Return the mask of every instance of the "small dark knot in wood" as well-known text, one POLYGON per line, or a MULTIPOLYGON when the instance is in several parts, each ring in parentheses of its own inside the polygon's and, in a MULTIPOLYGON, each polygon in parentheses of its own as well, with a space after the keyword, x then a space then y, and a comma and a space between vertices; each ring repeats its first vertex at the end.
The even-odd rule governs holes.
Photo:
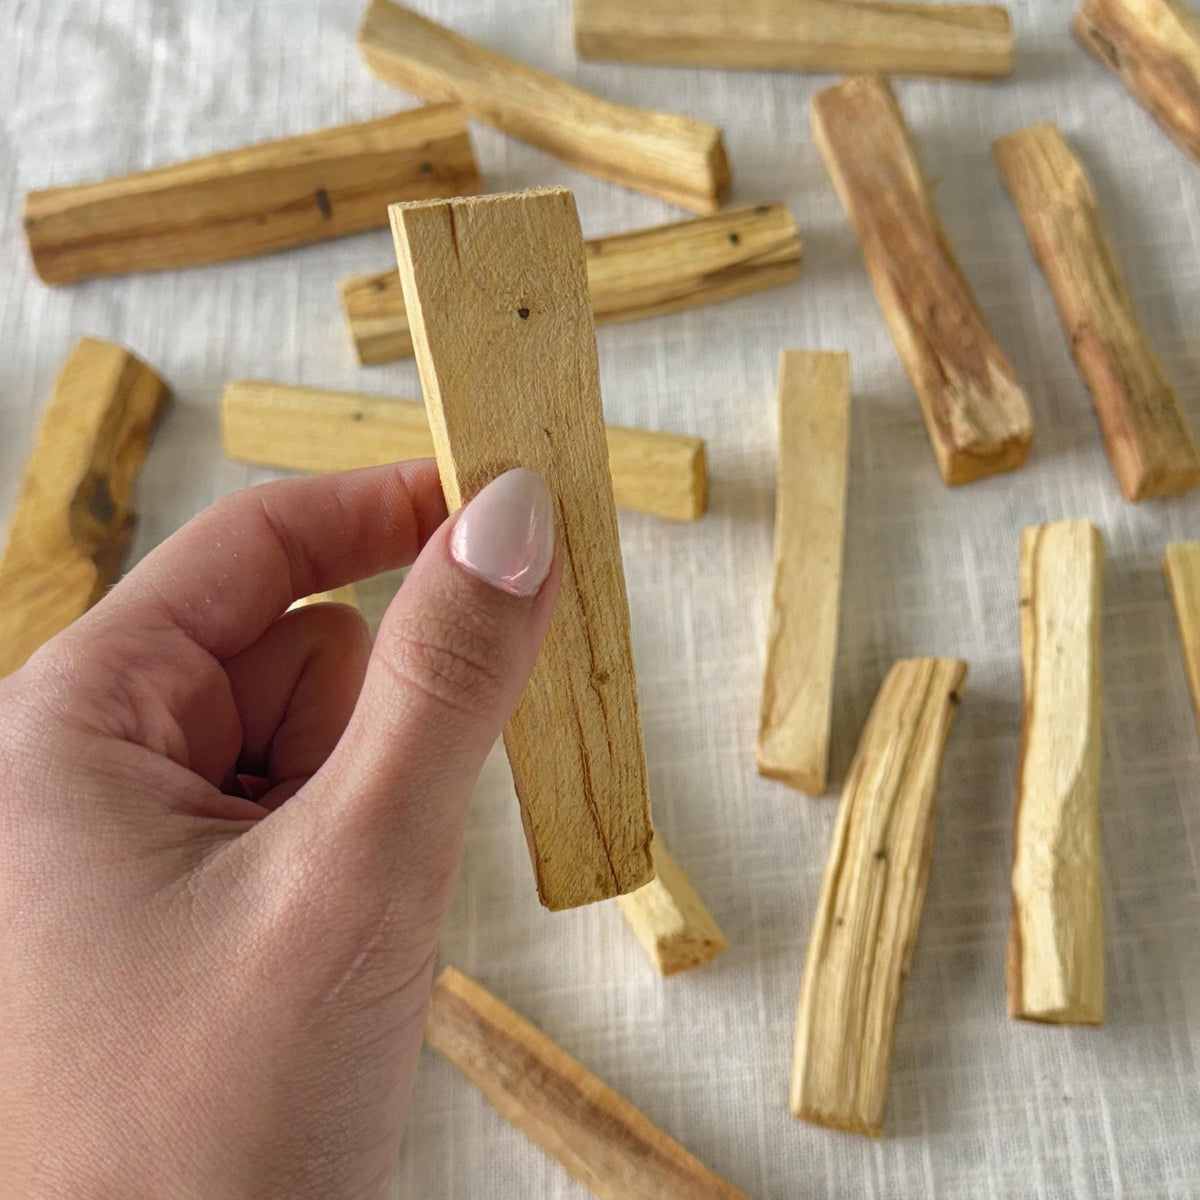
POLYGON ((332 205, 327 191, 323 188, 318 188, 314 194, 315 201, 324 219, 328 220, 332 218, 332 205))
POLYGON ((736 232, 731 232, 728 236, 729 241, 732 245, 736 246, 740 244, 740 235, 736 232))
POLYGON ((525 320, 529 318, 530 314, 529 308, 525 307, 521 307, 516 311, 520 319, 525 320))

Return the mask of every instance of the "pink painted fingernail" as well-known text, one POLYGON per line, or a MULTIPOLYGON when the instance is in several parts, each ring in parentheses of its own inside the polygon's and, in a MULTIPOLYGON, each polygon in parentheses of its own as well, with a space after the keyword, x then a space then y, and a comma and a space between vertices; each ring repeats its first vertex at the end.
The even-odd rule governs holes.
POLYGON ((549 490, 539 475, 525 468, 517 468, 500 475, 480 491, 463 509, 451 534, 450 549, 454 560, 470 574, 499 589, 517 597, 530 597, 537 593, 551 569, 555 546, 553 503, 549 490))

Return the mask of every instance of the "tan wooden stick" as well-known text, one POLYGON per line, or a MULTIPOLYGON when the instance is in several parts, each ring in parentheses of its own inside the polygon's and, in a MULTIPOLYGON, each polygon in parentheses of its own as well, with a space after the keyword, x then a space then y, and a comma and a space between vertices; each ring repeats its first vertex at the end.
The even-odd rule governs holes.
POLYGON ((0 677, 19 668, 35 650, 91 607, 117 578, 129 546, 134 522, 133 491, 155 423, 170 396, 166 384, 151 368, 120 346, 86 337, 77 344, 61 370, 26 469, 0 566, 0 677))
POLYGON ((1127 90, 1187 153, 1200 163, 1200 19, 1179 0, 1084 0, 1072 19, 1072 31, 1079 42, 1094 58, 1115 73, 1127 90))
POLYGON ((1072 520, 1025 529, 1021 543, 1020 590, 1024 705, 1022 747, 1017 789, 1012 878, 1012 907, 1007 966, 1008 1009, 1013 1018, 1060 1024, 1101 1024, 1104 1016, 1104 955, 1099 853, 1099 784, 1101 747, 1100 593, 1104 549, 1100 534, 1088 521, 1072 520))
MULTIPOLYGON (((623 234, 596 238, 587 242, 589 292, 597 325, 630 321, 711 304, 792 281, 799 276, 802 246, 794 221, 784 204, 748 205, 719 213, 623 234)), ((412 355, 412 340, 397 272, 393 269, 345 278, 338 287, 360 363, 372 365, 412 355)))
POLYGON ((712 1172, 635 1108, 544 1035, 480 985, 450 966, 442 971, 434 987, 425 1034, 426 1044, 460 1070, 504 1117, 601 1200, 747 1200, 744 1193, 712 1172))
POLYGON ((1198 730, 1200 733, 1200 542, 1168 544, 1163 564, 1176 616, 1182 653, 1198 730))
POLYGON ((845 784, 804 969, 797 1021, 790 1108, 800 1119, 851 1132, 881 1136, 896 1021, 917 934, 930 864, 937 784, 944 747, 966 675, 966 664, 958 660, 921 658, 897 662, 884 681, 865 728, 845 784))
POLYGON ((939 468, 947 485, 960 484, 1020 467, 1027 458, 1032 438, 1032 423, 1026 401, 1011 367, 994 340, 944 233, 902 114, 887 80, 861 75, 817 94, 812 101, 813 132, 832 180, 856 232, 878 301, 919 399, 939 468))
POLYGON ((730 173, 720 129, 691 119, 610 102, 485 48, 389 0, 372 0, 359 33, 359 45, 371 71, 387 82, 432 100, 456 99, 473 116, 557 156, 581 170, 651 194, 699 213, 717 211, 730 186, 730 173))
POLYGON ((669 976, 707 963, 727 947, 727 940, 708 911, 687 875, 667 851, 657 832, 651 847, 657 877, 638 890, 617 898, 616 902, 623 916, 645 951, 662 975, 669 976))
POLYGON ((252 146, 102 182, 30 192, 25 201, 25 228, 35 268, 45 283, 66 283, 90 277, 206 264, 270 252, 386 225, 386 207, 390 201, 475 193, 481 188, 462 112, 455 105, 442 105, 252 146))
POLYGON ((760 774, 783 781, 811 795, 822 795, 826 786, 842 570, 842 551, 849 437, 850 369, 847 354, 786 351, 781 356, 779 391, 779 454, 777 474, 774 580, 756 759, 760 774))
POLYGON ((289 611, 325 603, 342 604, 356 609, 360 608, 356 589, 352 583, 328 591, 315 593, 297 600, 290 606, 289 611))
POLYGON ((542 901, 550 909, 572 907, 632 891, 653 877, 647 781, 632 658, 628 607, 607 458, 593 321, 587 293, 583 243, 572 195, 564 189, 543 189, 518 194, 394 206, 390 209, 399 267, 447 505, 455 510, 500 473, 520 465, 545 478, 555 500, 565 566, 554 614, 528 687, 504 735, 542 901))
MULTIPOLYGON (((235 460, 301 471, 338 471, 434 455, 434 444, 423 404, 413 401, 244 379, 227 384, 222 399, 222 423, 225 453, 235 460)), ((680 521, 695 521, 705 513, 707 496, 705 441, 694 437, 609 426, 605 429, 615 503, 621 507, 680 521)))
POLYGON ((1178 494, 1200 481, 1200 452, 1177 398, 1135 312, 1089 179, 1055 125, 1046 122, 1005 136, 993 143, 993 152, 1005 184, 1019 212, 1037 260, 1053 292, 1072 354, 1091 392, 1114 473, 1127 501, 1178 494))
POLYGON ((982 4, 852 2, 848 0, 664 0, 575 0, 575 40, 580 57, 643 63, 826 72, 875 72, 975 78, 1002 76, 1011 73, 1013 56, 1011 26, 1006 9, 982 4))

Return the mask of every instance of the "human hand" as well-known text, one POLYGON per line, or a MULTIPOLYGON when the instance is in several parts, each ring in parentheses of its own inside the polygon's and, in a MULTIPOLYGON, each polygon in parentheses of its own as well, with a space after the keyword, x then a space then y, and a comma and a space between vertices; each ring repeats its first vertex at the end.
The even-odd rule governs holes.
POLYGON ((520 698, 548 623, 561 569, 548 491, 529 471, 505 474, 448 521, 434 463, 424 461, 267 485, 231 496, 206 511, 152 553, 100 603, 0 685, 0 1191, 7 1197, 371 1197, 383 1191, 398 1149, 419 1050, 439 929, 454 887, 467 801, 485 757, 520 698), (386 615, 372 651, 363 619, 350 608, 322 604, 284 614, 292 601, 417 559, 386 615))

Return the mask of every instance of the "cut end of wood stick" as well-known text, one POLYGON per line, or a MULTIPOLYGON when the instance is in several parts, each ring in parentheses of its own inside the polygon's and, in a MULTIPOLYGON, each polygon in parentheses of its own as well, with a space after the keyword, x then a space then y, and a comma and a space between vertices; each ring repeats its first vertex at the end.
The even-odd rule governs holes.
POLYGON ((790 1108, 797 1118, 845 1131, 881 1137, 896 1022, 917 935, 930 864, 937 787, 943 752, 968 669, 961 660, 924 658, 896 662, 883 683, 865 727, 844 788, 806 958, 796 1026, 790 1108))
POLYGON ((1125 499, 1133 501, 1179 494, 1200 482, 1200 451, 1174 391, 1136 314, 1087 174, 1054 124, 1044 123, 1001 137, 992 150, 1004 183, 1020 215, 1036 259, 1054 296, 1071 352, 1091 394, 1112 468, 1125 499))
POLYGON ((77 344, 61 370, 28 462, 0 565, 0 678, 17 669, 45 642, 89 609, 117 579, 126 554, 135 518, 132 506, 134 488, 153 430, 171 395, 165 383, 151 368, 122 346, 86 337, 77 344))
MULTIPOLYGON (((225 455, 239 461, 299 471, 339 471, 433 456, 434 444, 423 405, 416 401, 244 379, 226 384, 221 406, 225 455)), ((697 437, 608 426, 606 434, 614 498, 617 506, 677 521, 695 521, 704 515, 707 503, 706 443, 697 437)))
POLYGON ((817 797, 826 788, 842 570, 842 551, 849 437, 850 357, 843 353, 784 351, 781 357, 779 388, 779 457, 777 473, 774 580, 757 749, 758 772, 817 797))
POLYGON ((536 145, 581 170, 648 193, 702 214, 720 209, 730 185, 730 170, 720 129, 689 118, 622 105, 588 93, 560 79, 489 50, 391 0, 372 0, 359 31, 359 47, 370 69, 384 81, 434 100, 457 99, 469 113, 514 137, 536 145))
POLYGON ((387 224, 386 207, 391 200, 478 193, 480 185, 462 110, 456 105, 439 105, 242 148, 102 182, 30 192, 25 201, 24 226, 35 270, 45 283, 67 283, 90 277, 215 263, 317 242, 387 224))
POLYGON ((1008 1008, 1013 1018, 1055 1024, 1101 1024, 1104 1017, 1104 952, 1099 851, 1099 789, 1101 750, 1100 594, 1104 552, 1101 534, 1087 521, 1070 519, 1024 530, 1021 541, 1020 591, 1023 680, 1023 731, 1016 800, 1012 878, 1012 913, 1007 960, 1008 1008))
MULTIPOLYGON (((597 325, 624 322, 672 313, 719 302, 790 282, 800 275, 802 244, 793 219, 784 204, 747 205, 717 214, 590 240, 586 243, 589 292, 597 325)), ((412 340, 398 274, 391 270, 346 278, 339 285, 340 298, 359 360, 364 365, 373 365, 413 354, 412 340)))
POLYGON ((311 594, 294 601, 287 611, 293 611, 321 604, 339 604, 356 609, 360 609, 356 588, 351 583, 331 590, 311 594))
POLYGON ((1027 459, 1034 433, 1028 405, 1011 366, 991 334, 941 224, 902 113, 889 83, 878 76, 858 76, 816 94, 812 102, 812 130, 832 181, 856 233, 879 304, 919 401, 939 469, 946 484, 955 486, 1019 468, 1027 459))
POLYGON ((637 939, 663 976, 669 976, 707 963, 727 947, 728 943, 699 896, 687 875, 666 850, 657 833, 651 846, 657 877, 636 891, 616 899, 620 910, 637 939))
POLYGON ((768 0, 752 5, 736 0, 608 0, 574 0, 575 45, 581 58, 673 65, 693 65, 739 69, 836 72, 874 72, 968 78, 991 78, 1011 73, 1013 57, 1011 25, 1006 9, 983 4, 851 3, 844 0, 768 0))

